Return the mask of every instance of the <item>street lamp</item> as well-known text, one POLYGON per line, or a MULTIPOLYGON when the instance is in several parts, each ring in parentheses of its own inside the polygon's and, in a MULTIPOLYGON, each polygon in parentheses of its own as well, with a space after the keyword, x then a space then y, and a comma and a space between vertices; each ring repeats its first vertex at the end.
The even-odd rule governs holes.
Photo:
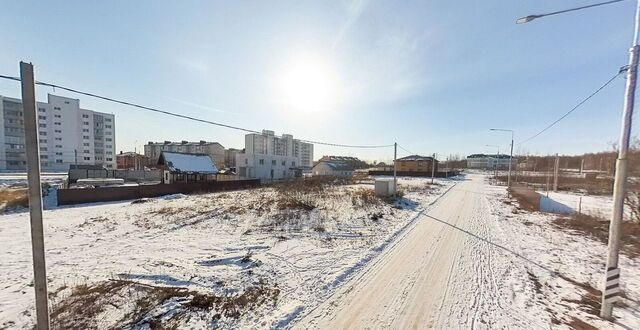
POLYGON ((595 7, 614 3, 624 1, 626 0, 613 0, 610 1, 589 5, 568 9, 549 13, 543 14, 531 15, 519 18, 516 20, 516 24, 522 24, 530 22, 538 18, 554 15, 560 14, 568 12, 580 10, 595 7))
MULTIPOLYGON (((637 69, 640 52, 640 0, 638 0, 636 6, 635 27, 633 41, 630 51, 622 118, 622 126, 620 136, 614 183, 613 198, 614 202, 609 229, 608 250, 600 314, 601 318, 611 319, 613 311, 613 305, 619 298, 619 284, 620 270, 618 266, 621 230, 626 189, 628 155, 631 132, 637 80, 637 69)), ((615 0, 541 15, 533 15, 520 18, 515 23, 526 23, 541 17, 598 6, 619 2, 624 0, 615 0)))
POLYGON ((513 158, 513 154, 514 136, 514 130, 506 129, 502 129, 492 128, 489 130, 494 131, 511 132, 510 156, 509 161, 507 187, 510 188, 511 186, 511 175, 513 158))

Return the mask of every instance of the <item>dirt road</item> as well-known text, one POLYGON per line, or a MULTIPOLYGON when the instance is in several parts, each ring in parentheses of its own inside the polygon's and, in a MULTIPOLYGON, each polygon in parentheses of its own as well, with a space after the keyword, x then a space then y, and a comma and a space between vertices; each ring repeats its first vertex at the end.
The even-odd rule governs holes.
POLYGON ((321 305, 295 325, 299 328, 343 329, 413 329, 436 328, 440 329, 512 327, 523 328, 537 327, 536 320, 523 319, 509 307, 516 298, 511 295, 517 284, 507 280, 514 258, 507 248, 496 243, 504 240, 508 233, 503 233, 493 219, 483 191, 485 184, 482 176, 469 176, 466 180, 459 183, 416 221, 415 225, 389 249, 375 260, 371 265, 337 292, 332 298, 321 305))

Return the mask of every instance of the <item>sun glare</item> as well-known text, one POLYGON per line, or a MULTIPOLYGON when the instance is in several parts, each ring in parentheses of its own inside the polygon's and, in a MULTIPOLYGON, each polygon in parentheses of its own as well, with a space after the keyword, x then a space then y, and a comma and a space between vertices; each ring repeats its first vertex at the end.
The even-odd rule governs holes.
POLYGON ((305 112, 314 112, 327 111, 335 104, 337 96, 335 85, 336 81, 335 76, 329 66, 319 61, 302 61, 288 65, 283 75, 281 84, 283 101, 286 108, 294 111, 305 112))

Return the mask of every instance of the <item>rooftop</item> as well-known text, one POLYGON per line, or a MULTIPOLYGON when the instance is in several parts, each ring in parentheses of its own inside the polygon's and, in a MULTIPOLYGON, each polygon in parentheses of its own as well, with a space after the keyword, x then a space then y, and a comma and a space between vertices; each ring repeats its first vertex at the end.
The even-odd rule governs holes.
POLYGON ((206 154, 183 153, 169 152, 162 152, 158 161, 158 165, 165 165, 170 172, 189 173, 199 173, 214 174, 218 173, 218 170, 210 156, 206 154))
MULTIPOLYGON (((433 161, 433 157, 427 156, 413 155, 409 155, 411 156, 408 156, 396 159, 399 161, 433 161)), ((435 161, 438 162, 438 160, 435 161)))

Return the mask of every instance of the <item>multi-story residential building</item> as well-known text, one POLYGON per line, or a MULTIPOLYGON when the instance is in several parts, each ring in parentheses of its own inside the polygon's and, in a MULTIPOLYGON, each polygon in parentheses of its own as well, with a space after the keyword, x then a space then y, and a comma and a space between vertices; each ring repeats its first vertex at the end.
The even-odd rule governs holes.
POLYGON ((245 151, 238 149, 230 148, 225 150, 225 167, 231 168, 232 167, 236 167, 236 157, 238 153, 241 153, 245 151))
POLYGON ((496 169, 501 170, 505 170, 509 168, 509 163, 511 162, 513 168, 515 169, 517 164, 517 160, 514 156, 512 159, 509 155, 501 154, 487 155, 489 154, 474 154, 467 156, 467 168, 474 169, 481 169, 492 170, 496 169))
POLYGON ((245 135, 245 149, 244 153, 238 153, 236 157, 236 166, 238 175, 244 177, 276 180, 292 178, 301 175, 303 169, 310 169, 313 165, 313 144, 303 142, 297 139, 293 139, 293 135, 285 134, 279 137, 275 135, 273 131, 263 129, 262 134, 253 133, 245 135))
POLYGON ((162 151, 198 154, 207 154, 214 160, 216 167, 221 169, 225 167, 225 149, 219 142, 209 142, 202 140, 198 142, 190 142, 186 141, 176 142, 167 141, 161 142, 148 142, 144 147, 144 155, 149 157, 151 165, 157 164, 162 151))
MULTIPOLYGON (((79 100, 49 94, 47 102, 37 102, 37 108, 41 165, 43 170, 60 171, 68 170, 70 164, 87 165, 95 165, 116 169, 115 152, 115 115, 80 108, 79 100)), ((0 132, 0 170, 22 171, 26 169, 25 136, 22 103, 21 99, 0 96, 0 132)))

